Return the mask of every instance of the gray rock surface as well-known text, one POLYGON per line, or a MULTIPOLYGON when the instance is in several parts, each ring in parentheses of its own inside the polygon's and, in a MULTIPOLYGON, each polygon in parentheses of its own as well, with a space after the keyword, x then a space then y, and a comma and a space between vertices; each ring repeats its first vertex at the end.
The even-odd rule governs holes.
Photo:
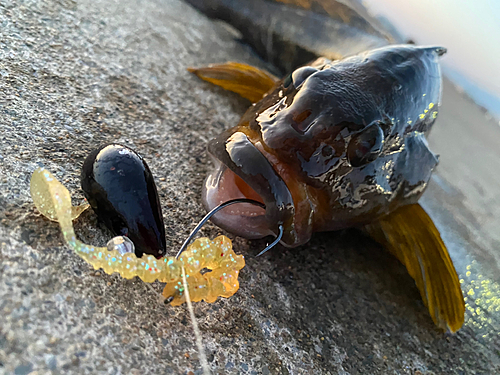
MULTIPOLYGON (((40 164, 48 168, 69 188, 77 202, 83 198, 79 187, 80 168, 87 153, 102 142, 118 141, 134 148, 145 157, 157 180, 167 231, 167 241, 173 255, 203 212, 200 202, 201 186, 209 164, 205 151, 206 141, 237 122, 248 102, 194 78, 184 68, 231 59, 263 66, 250 50, 234 41, 229 32, 180 1, 107 1, 0 1, 0 314, 0 373, 10 374, 198 374, 202 372, 186 307, 163 306, 157 295, 139 280, 126 280, 94 271, 64 245, 58 226, 40 216, 29 198, 29 175, 40 164)), ((264 257, 254 258, 266 242, 234 239, 236 251, 247 256, 247 267, 241 272, 241 289, 231 299, 219 299, 215 304, 197 303, 195 308, 211 370, 221 374, 358 374, 491 374, 500 371, 499 316, 500 306, 498 235, 498 176, 490 173, 499 170, 500 128, 450 84, 446 82, 442 115, 433 133, 432 146, 443 158, 424 200, 446 239, 468 295, 467 324, 456 336, 437 332, 410 277, 398 262, 377 245, 354 230, 316 235, 310 243, 298 249, 277 248, 264 257)), ((103 246, 111 235, 89 210, 76 223, 77 235, 86 242, 103 246)), ((221 231, 209 223, 202 234, 213 237, 221 231)), ((162 285, 152 285, 160 293, 162 285)))

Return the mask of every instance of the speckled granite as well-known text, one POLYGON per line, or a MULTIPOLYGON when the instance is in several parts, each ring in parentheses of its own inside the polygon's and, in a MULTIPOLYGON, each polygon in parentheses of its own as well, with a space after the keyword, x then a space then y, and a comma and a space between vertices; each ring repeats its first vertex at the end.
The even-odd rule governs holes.
MULTIPOLYGON (((235 42, 231 33, 180 1, 89 1, 0 1, 0 284, 0 374, 201 374, 201 370, 186 306, 175 308, 158 303, 158 296, 139 280, 127 281, 95 271, 65 247, 57 225, 41 217, 33 207, 28 190, 30 173, 39 165, 44 165, 66 184, 77 201, 82 199, 78 178, 83 160, 92 148, 103 142, 118 141, 134 148, 144 156, 157 179, 165 220, 168 244, 173 255, 203 212, 200 202, 201 185, 209 165, 205 150, 206 141, 235 123, 248 104, 236 96, 197 80, 185 71, 185 67, 232 59, 262 65, 249 49, 235 42)), ((253 258, 266 242, 235 239, 236 251, 247 255, 247 267, 241 272, 241 289, 234 297, 211 304, 194 304, 211 370, 220 374, 491 374, 499 371, 498 319, 480 331, 471 312, 468 316, 470 324, 453 337, 436 331, 413 283, 403 267, 377 245, 354 230, 316 235, 310 243, 298 249, 277 248, 259 259, 253 258), (492 334, 483 339, 484 329, 490 329, 492 334)), ((458 201, 456 191, 445 192, 456 174, 443 159, 444 178, 449 182, 432 185, 425 205, 437 211, 440 227, 452 241, 461 238, 472 219, 467 215, 455 228, 447 215, 439 216, 439 207, 458 208, 448 196, 458 201)), ((90 210, 75 223, 78 236, 87 242, 102 246, 111 236, 90 210)), ((220 231, 209 223, 202 232, 214 237, 220 231)), ((482 261, 498 259, 483 257, 476 250, 472 254, 482 261)), ((466 263, 460 263, 459 272, 465 272, 466 263)), ((457 123, 450 115, 449 124, 457 123)), ((152 285, 159 292, 162 285, 152 285)))

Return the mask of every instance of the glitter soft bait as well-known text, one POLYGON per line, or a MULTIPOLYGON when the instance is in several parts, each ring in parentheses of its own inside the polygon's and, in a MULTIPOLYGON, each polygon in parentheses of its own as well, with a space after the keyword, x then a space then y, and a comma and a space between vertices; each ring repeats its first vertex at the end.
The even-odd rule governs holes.
POLYGON ((220 236, 212 240, 205 238, 196 239, 178 258, 172 257, 164 257, 158 260, 155 256, 145 254, 141 257, 136 256, 133 242, 125 236, 118 236, 109 241, 106 247, 98 247, 86 244, 77 239, 72 222, 90 205, 72 206, 70 193, 47 169, 39 168, 33 172, 30 184, 31 195, 38 210, 46 217, 59 223, 65 241, 77 254, 96 269, 102 268, 106 273, 111 274, 115 272, 128 279, 136 276, 148 283, 158 281, 167 283, 163 293, 164 297, 173 305, 179 305, 185 302, 185 295, 182 280, 182 268, 185 269, 187 284, 192 302, 202 301, 213 302, 220 296, 228 298, 233 295, 239 288, 238 278, 239 272, 245 265, 244 257, 234 253, 230 239, 224 236, 220 236))

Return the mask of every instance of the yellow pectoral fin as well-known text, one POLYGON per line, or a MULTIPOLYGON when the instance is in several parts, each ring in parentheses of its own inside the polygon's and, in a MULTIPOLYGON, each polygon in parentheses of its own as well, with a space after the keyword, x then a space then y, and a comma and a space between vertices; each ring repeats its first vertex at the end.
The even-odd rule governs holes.
POLYGON ((236 93, 254 103, 260 100, 277 82, 277 78, 263 70, 257 68, 246 64, 234 62, 228 62, 223 64, 213 64, 206 67, 198 68, 188 68, 189 72, 196 74, 199 78, 219 86, 225 89, 236 93))
POLYGON ((458 277, 446 247, 439 233, 432 220, 418 203, 401 207, 389 215, 377 221, 365 226, 370 236, 383 245, 405 265, 409 273, 415 282, 435 324, 440 328, 454 332, 458 331, 463 324, 465 307, 464 301, 458 277))

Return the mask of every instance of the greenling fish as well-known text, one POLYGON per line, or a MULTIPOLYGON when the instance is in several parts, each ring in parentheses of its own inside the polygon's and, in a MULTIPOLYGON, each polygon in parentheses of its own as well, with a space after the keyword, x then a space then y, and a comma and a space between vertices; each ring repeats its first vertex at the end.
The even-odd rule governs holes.
POLYGON ((212 218, 215 223, 228 231, 247 238, 260 238, 283 231, 281 243, 291 248, 307 243, 314 232, 336 230, 351 227, 362 227, 376 240, 381 243, 404 264, 415 281, 435 323, 441 328, 454 332, 462 326, 464 318, 464 302, 457 275, 446 248, 433 222, 417 202, 427 185, 438 158, 429 148, 425 137, 436 120, 441 94, 441 74, 438 59, 446 50, 440 47, 418 47, 411 45, 395 45, 376 49, 336 61, 320 58, 295 70, 280 81, 265 71, 243 64, 230 63, 189 70, 202 78, 239 94, 254 103, 243 116, 238 125, 209 142, 208 149, 216 163, 205 183, 203 197, 205 207, 209 210, 226 201, 239 198, 249 198, 264 203, 265 208, 243 203, 220 212, 212 218))
POLYGON ((356 0, 192 0, 185 0, 190 4, 208 16, 224 21, 238 30, 244 40, 264 59, 285 73, 289 72, 299 66, 307 63, 320 56, 335 60, 389 44, 402 43, 403 39, 388 33, 380 22, 369 15, 368 11, 356 0))

